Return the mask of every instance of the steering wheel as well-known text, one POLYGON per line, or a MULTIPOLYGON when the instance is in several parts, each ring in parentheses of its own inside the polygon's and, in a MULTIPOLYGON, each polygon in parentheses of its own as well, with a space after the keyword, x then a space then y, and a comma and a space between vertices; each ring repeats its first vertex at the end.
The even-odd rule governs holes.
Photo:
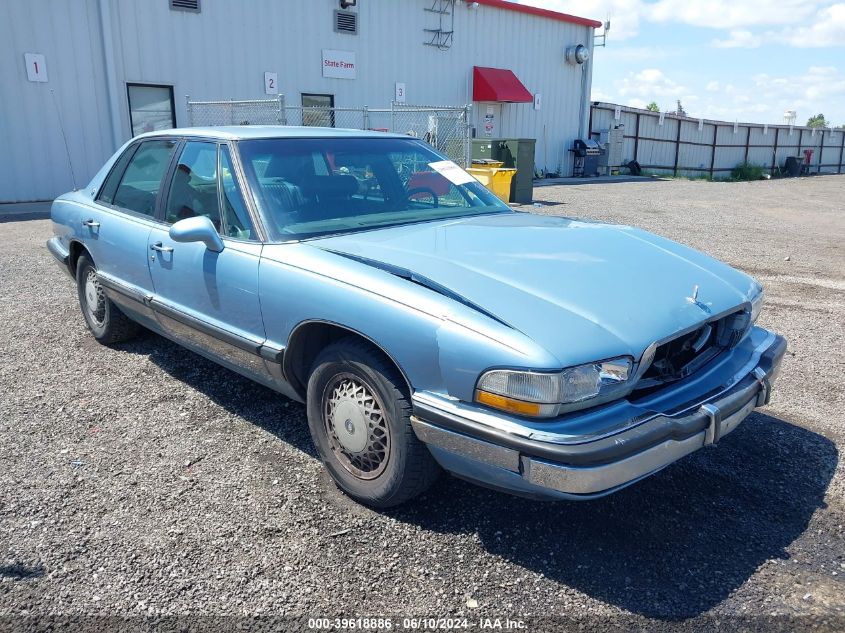
POLYGON ((370 193, 378 189, 379 185, 377 179, 373 178, 369 178, 364 181, 364 189, 362 195, 362 200, 368 200, 370 193))
POLYGON ((407 190, 406 195, 407 199, 410 201, 412 195, 420 193, 426 193, 430 194, 433 198, 434 206, 439 206, 439 199, 436 193, 433 189, 426 187, 415 187, 407 190))

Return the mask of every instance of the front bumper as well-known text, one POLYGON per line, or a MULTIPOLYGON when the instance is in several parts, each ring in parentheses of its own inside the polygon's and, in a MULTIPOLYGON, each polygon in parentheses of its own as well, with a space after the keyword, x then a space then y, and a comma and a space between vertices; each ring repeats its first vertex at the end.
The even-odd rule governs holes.
POLYGON ((489 486, 532 497, 585 499, 604 495, 642 479, 702 447, 715 444, 734 429, 755 407, 767 404, 786 349, 786 339, 756 327, 754 336, 749 338, 742 364, 725 363, 721 376, 714 369, 712 378, 718 377, 718 385, 711 380, 691 400, 689 390, 673 385, 651 401, 656 406, 612 406, 571 414, 554 426, 555 432, 538 431, 537 425, 520 425, 518 420, 497 415, 487 410, 428 393, 414 393, 412 424, 415 432, 445 469, 458 476, 489 486), (598 426, 589 433, 573 435, 561 431, 567 428, 582 428, 585 419, 598 426), (671 390, 683 393, 683 402, 672 401, 671 390), (628 419, 609 419, 624 410, 628 419), (602 421, 602 408, 608 420, 602 421))

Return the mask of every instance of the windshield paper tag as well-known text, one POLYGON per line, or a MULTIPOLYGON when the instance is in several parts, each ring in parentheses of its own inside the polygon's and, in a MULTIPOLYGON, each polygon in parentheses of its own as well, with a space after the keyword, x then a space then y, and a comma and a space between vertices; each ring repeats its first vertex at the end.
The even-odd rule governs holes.
POLYGON ((446 160, 429 163, 430 167, 456 185, 462 185, 476 180, 458 165, 450 160, 446 160))

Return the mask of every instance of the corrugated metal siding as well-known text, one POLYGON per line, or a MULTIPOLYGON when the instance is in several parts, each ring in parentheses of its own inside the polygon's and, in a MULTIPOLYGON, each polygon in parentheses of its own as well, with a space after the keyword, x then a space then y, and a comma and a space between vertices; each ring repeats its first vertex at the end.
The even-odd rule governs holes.
POLYGON ((4 151, 0 153, 0 201, 44 199, 71 188, 70 169, 59 123, 60 110, 78 186, 83 186, 113 149, 109 124, 97 6, 95 0, 79 0, 73 3, 44 0, 0 2, 0 144, 4 151), (46 55, 48 83, 34 83, 27 80, 23 54, 27 51, 46 55))
MULTIPOLYGON (((489 7, 470 10, 461 2, 456 3, 453 46, 444 52, 423 44, 427 36, 422 30, 435 24, 438 16, 424 10, 432 0, 366 0, 358 9, 359 35, 336 33, 332 27, 336 0, 252 0, 248 2, 202 0, 200 13, 169 10, 168 0, 109 0, 114 50, 103 51, 98 1, 6 0, 0 8, 0 76, 2 116, 0 132, 8 141, 0 167, 15 177, 0 181, 0 201, 52 197, 70 188, 67 163, 48 89, 54 88, 63 105, 63 114, 78 183, 85 183, 118 145, 130 136, 126 82, 174 85, 177 125, 187 124, 184 95, 200 100, 264 98, 263 72, 278 72, 280 88, 290 105, 299 105, 301 92, 334 94, 336 107, 386 107, 394 97, 394 82, 406 83, 408 104, 462 105, 471 99, 471 73, 473 65, 511 68, 532 93, 542 93, 542 108, 538 111, 530 104, 504 104, 500 125, 502 136, 537 138, 537 167, 569 173, 572 158, 567 150, 579 133, 579 116, 583 107, 584 127, 589 113, 590 69, 567 65, 563 57, 566 46, 582 43, 592 48, 592 28, 489 7), (355 50, 358 69, 355 81, 321 77, 322 49, 355 50), (122 138, 113 139, 104 61, 106 54, 113 59, 122 138), (41 85, 27 82, 23 66, 23 52, 45 53, 51 82, 41 85), (586 72, 586 94, 582 94, 582 72, 586 72)), ((484 104, 476 104, 476 122, 483 118, 484 104)))

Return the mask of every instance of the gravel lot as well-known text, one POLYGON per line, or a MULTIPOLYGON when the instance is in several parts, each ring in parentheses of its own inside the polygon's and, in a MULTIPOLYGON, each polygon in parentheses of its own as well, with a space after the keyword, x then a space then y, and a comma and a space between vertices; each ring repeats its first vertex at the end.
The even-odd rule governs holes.
POLYGON ((838 452, 845 446, 845 352, 842 341, 845 328, 845 176, 748 183, 670 181, 537 188, 538 211, 637 225, 711 253, 756 276, 766 285, 767 301, 760 323, 785 335, 791 345, 772 405, 754 414, 714 450, 704 450, 629 489, 602 500, 578 503, 539 503, 502 495, 445 476, 422 500, 386 513, 372 512, 342 497, 323 473, 309 440, 304 409, 153 334, 117 348, 100 347, 85 330, 71 281, 57 267, 43 245, 52 230, 47 220, 1 223, 5 248, 0 251, 0 427, 0 615, 41 614, 292 614, 342 616, 371 614, 487 617, 564 615, 586 618, 598 615, 638 622, 650 630, 671 626, 678 619, 780 614, 845 618, 845 480, 838 452))

